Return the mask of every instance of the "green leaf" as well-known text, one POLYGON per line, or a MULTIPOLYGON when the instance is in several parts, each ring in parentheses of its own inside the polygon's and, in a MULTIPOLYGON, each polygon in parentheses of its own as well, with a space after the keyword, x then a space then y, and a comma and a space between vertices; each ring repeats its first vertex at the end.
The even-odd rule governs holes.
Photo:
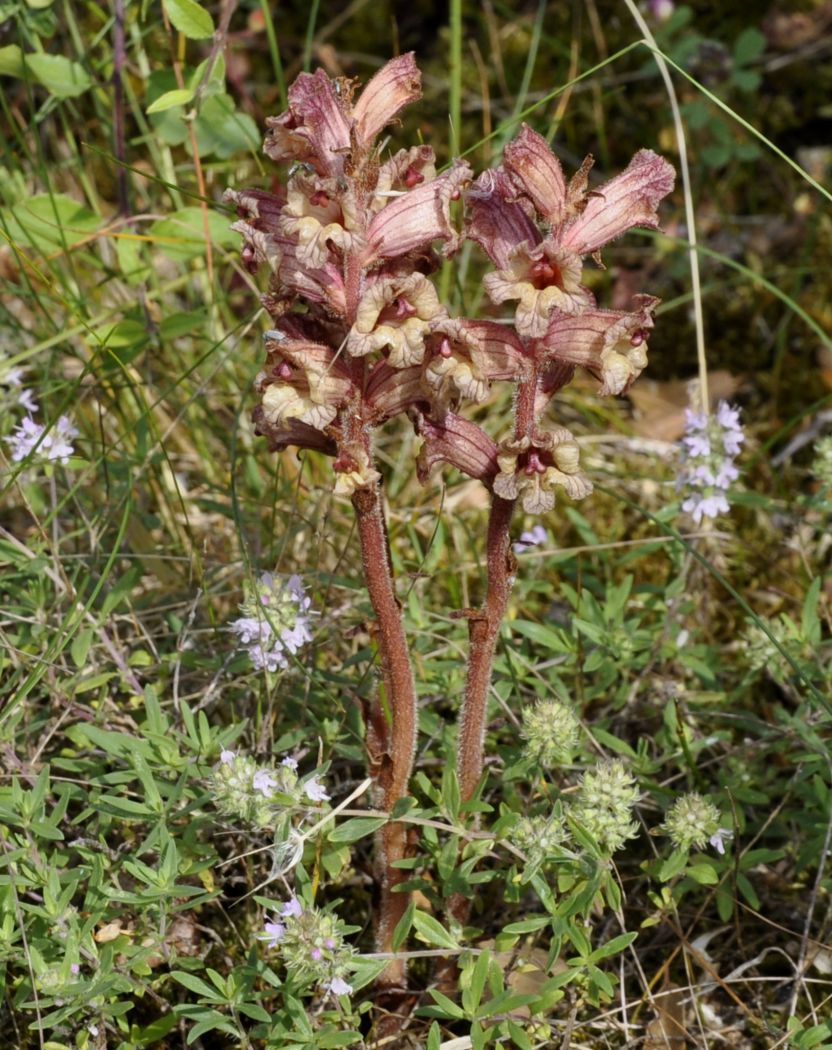
POLYGON ((88 238, 99 226, 101 221, 98 215, 74 199, 64 194, 39 194, 19 203, 12 209, 3 209, 1 222, 13 240, 23 244, 27 244, 39 251, 52 251, 55 247, 72 246, 88 238))
POLYGON ((763 32, 753 26, 742 32, 737 38, 734 45, 734 59, 737 64, 744 65, 757 59, 763 54, 766 48, 766 38, 763 32))
POLYGON ((165 111, 174 107, 187 105, 194 98, 194 90, 185 88, 187 89, 176 89, 168 91, 161 95, 146 108, 146 114, 151 114, 165 111))
POLYGON ((461 1008, 444 994, 434 989, 429 989, 429 993, 436 1003, 443 1011, 443 1016, 461 1020, 465 1018, 465 1013, 461 1008))
POLYGON ((685 868, 688 858, 688 850, 675 850, 662 864, 659 871, 659 877, 660 881, 664 882, 668 881, 680 873, 685 868))
POLYGON ((328 837, 331 842, 348 843, 356 841, 374 832, 387 823, 387 817, 356 817, 348 820, 334 828, 330 833, 328 837))
POLYGON ((92 628, 87 628, 78 632, 71 644, 70 653, 74 664, 79 669, 85 666, 90 646, 93 638, 94 632, 92 628))
POLYGON ((712 865, 708 863, 698 863, 687 868, 686 875, 690 877, 699 884, 706 885, 716 885, 719 881, 719 875, 712 865))
POLYGON ((413 925, 418 940, 443 948, 454 949, 458 948, 457 942, 447 930, 432 916, 420 910, 415 910, 413 917, 413 925))
POLYGON ((164 0, 164 7, 171 22, 176 29, 190 39, 208 39, 214 34, 214 23, 210 14, 206 11, 194 0, 164 0))
POLYGON ((19 46, 15 44, 13 44, 0 48, 0 75, 5 75, 17 77, 23 77, 24 73, 23 54, 19 46))
POLYGON ((208 210, 206 217, 200 207, 185 207, 172 213, 164 219, 154 222, 149 228, 148 233, 159 245, 163 252, 176 261, 181 261, 205 255, 206 247, 206 233, 205 226, 207 221, 208 235, 212 243, 219 246, 230 247, 238 242, 238 237, 229 228, 230 222, 227 217, 215 211, 208 210))
POLYGON ((249 115, 238 111, 232 98, 224 93, 218 93, 206 98, 201 105, 194 127, 199 155, 204 156, 211 154, 223 159, 240 152, 259 150, 261 138, 257 125, 249 115))
POLYGON ((589 958, 591 962, 595 963, 619 953, 631 944, 638 936, 637 932, 625 932, 613 938, 592 952, 589 958))
POLYGON ((43 53, 35 53, 25 55, 26 66, 33 76, 53 95, 58 98, 66 98, 75 97, 87 91, 92 85, 92 81, 85 69, 80 64, 69 59, 62 55, 55 55, 43 53))
POLYGON ((202 997, 215 1002, 220 1001, 224 1001, 224 997, 218 995, 217 991, 212 988, 206 983, 196 976, 183 971, 172 971, 170 975, 172 978, 189 990, 202 997))

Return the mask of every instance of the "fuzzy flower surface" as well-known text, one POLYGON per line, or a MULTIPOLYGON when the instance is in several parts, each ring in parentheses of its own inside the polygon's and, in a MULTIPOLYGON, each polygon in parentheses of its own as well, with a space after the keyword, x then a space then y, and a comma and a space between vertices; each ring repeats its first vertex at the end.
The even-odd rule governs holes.
POLYGON ((559 699, 543 700, 536 705, 525 708, 522 714, 523 722, 523 735, 527 743, 527 751, 543 768, 548 768, 571 763, 580 741, 580 722, 571 707, 559 699))
POLYGON ((353 989, 346 978, 354 950, 344 941, 336 916, 315 907, 306 905, 294 896, 277 908, 278 918, 267 922, 258 939, 265 941, 269 950, 278 950, 288 972, 298 980, 317 984, 323 992, 336 996, 352 994, 353 989))
POLYGON ((739 416, 739 410, 722 401, 713 417, 686 409, 686 427, 681 442, 681 468, 676 486, 683 495, 682 510, 691 515, 698 525, 704 517, 715 518, 730 511, 727 492, 740 475, 735 460, 745 440, 739 416))
POLYGON ((639 798, 639 792, 634 778, 629 774, 621 760, 615 759, 600 763, 595 769, 586 771, 582 778, 572 812, 605 852, 612 853, 618 850, 631 838, 637 834, 638 826, 633 819, 633 809, 639 798))
POLYGON ((73 440, 79 433, 66 415, 61 415, 53 427, 48 430, 44 424, 37 423, 31 416, 25 417, 6 440, 11 449, 11 460, 19 462, 33 454, 39 462, 58 462, 62 465, 66 465, 74 451, 73 440))
POLYGON ((552 814, 541 814, 521 817, 509 833, 509 841, 517 848, 527 855, 529 863, 529 871, 536 871, 548 858, 562 855, 569 842, 569 831, 561 809, 557 804, 552 814))
POLYGON ((242 616, 229 624, 228 629, 238 636, 240 647, 247 651, 256 669, 274 672, 287 668, 290 660, 311 638, 311 600, 306 593, 300 577, 296 575, 286 577, 264 572, 241 606, 242 616))
POLYGON ((218 810, 226 816, 233 817, 255 827, 274 827, 281 815, 293 810, 309 811, 310 801, 318 803, 327 801, 330 796, 319 777, 314 776, 303 783, 297 772, 297 761, 287 756, 276 768, 259 766, 252 756, 240 755, 229 749, 224 749, 211 776, 211 786, 214 802, 218 810), (310 794, 310 784, 315 786, 310 794))
MULTIPOLYGON (((679 797, 669 809, 661 828, 677 849, 686 850, 693 848, 702 849, 712 838, 717 838, 722 847, 722 835, 726 834, 725 829, 720 828, 720 812, 716 806, 698 793, 688 793, 679 797)), ((721 854, 725 849, 717 847, 721 854)))

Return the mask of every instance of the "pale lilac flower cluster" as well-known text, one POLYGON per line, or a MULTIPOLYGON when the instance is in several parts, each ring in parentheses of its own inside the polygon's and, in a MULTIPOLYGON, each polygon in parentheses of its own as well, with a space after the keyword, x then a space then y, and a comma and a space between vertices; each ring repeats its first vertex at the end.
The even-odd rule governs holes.
POLYGON ((263 572, 253 591, 248 593, 241 607, 243 616, 229 624, 229 629, 238 636, 241 647, 247 650, 256 669, 274 672, 287 668, 290 659, 312 638, 310 627, 311 613, 311 599, 306 595, 300 576, 283 577, 263 572))
POLYGON ((211 784, 215 803, 220 812, 260 827, 274 825, 279 813, 292 808, 307 810, 311 803, 327 802, 331 797, 318 775, 303 779, 297 774, 298 762, 290 756, 285 757, 277 768, 258 766, 251 756, 237 754, 228 748, 220 754, 220 762, 213 770, 211 784))
POLYGON ((745 438, 739 418, 739 410, 722 401, 713 417, 686 409, 686 427, 681 443, 682 468, 676 485, 685 495, 681 509, 690 514, 698 525, 704 517, 715 518, 730 511, 726 492, 740 474, 733 460, 739 453, 745 438))
POLYGON ((62 415, 51 429, 47 430, 44 425, 36 422, 30 415, 25 418, 5 440, 11 448, 11 457, 14 462, 21 462, 34 452, 40 460, 56 462, 66 465, 74 451, 72 441, 79 433, 66 415, 62 415))
POLYGON ((266 922, 262 933, 257 936, 271 949, 279 949, 286 968, 297 979, 314 981, 326 993, 334 996, 351 995, 354 989, 345 978, 353 950, 344 942, 335 917, 317 908, 303 905, 297 897, 293 896, 278 908, 276 919, 266 922))

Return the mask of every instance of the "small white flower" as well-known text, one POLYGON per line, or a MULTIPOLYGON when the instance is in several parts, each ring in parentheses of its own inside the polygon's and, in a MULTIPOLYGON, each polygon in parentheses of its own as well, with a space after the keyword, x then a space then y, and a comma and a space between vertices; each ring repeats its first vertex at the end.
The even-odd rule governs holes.
POLYGON ((220 759, 220 763, 225 765, 230 763, 234 761, 235 757, 235 752, 229 749, 225 749, 221 752, 220 759))
POLYGON ((297 771, 298 767, 298 763, 297 760, 290 756, 286 756, 281 762, 280 765, 288 768, 293 771, 297 771))
POLYGON ((258 770, 254 775, 252 782, 252 788, 267 797, 271 795, 278 784, 269 770, 258 770))
POLYGON ((326 982, 324 986, 326 990, 336 996, 349 995, 353 994, 353 987, 347 982, 338 976, 334 976, 330 981, 326 982))
POLYGON ((740 475, 733 460, 740 450, 745 439, 739 420, 739 410, 722 401, 715 414, 709 418, 705 414, 686 410, 686 429, 681 441, 682 466, 677 481, 677 488, 686 492, 681 509, 691 515, 698 525, 704 517, 715 518, 731 509, 725 492, 740 475))
POLYGON ((39 404, 35 401, 31 391, 23 388, 18 395, 17 402, 29 413, 33 415, 39 411, 39 404))
POLYGON ((331 798, 325 787, 317 777, 313 777, 304 784, 304 790, 308 798, 314 802, 327 801, 331 798))
POLYGON ((718 828, 716 832, 709 838, 709 844, 716 850, 719 855, 725 855, 725 847, 723 839, 729 839, 733 838, 733 834, 730 829, 718 828))

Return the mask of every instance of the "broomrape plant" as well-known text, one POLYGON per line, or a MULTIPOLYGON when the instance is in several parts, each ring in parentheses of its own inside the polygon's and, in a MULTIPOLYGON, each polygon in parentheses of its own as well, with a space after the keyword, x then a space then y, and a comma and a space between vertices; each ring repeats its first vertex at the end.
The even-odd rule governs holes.
MULTIPOLYGON (((487 699, 495 650, 517 566, 510 531, 516 507, 531 515, 551 512, 559 489, 576 500, 592 492, 573 434, 557 421, 552 401, 581 367, 597 378, 602 397, 623 394, 644 368, 657 298, 637 295, 629 311, 602 309, 582 280, 588 257, 601 265, 600 250, 633 227, 658 228, 657 205, 674 187, 672 165, 650 150, 639 150, 623 172, 598 188, 590 188, 591 156, 569 180, 547 142, 526 124, 505 148, 501 166, 476 177, 463 159, 438 173, 432 148, 423 144, 386 154, 377 137, 420 92, 420 73, 411 53, 389 61, 358 94, 351 80, 303 73, 290 86, 288 110, 268 120, 265 154, 289 168, 279 190, 229 189, 225 197, 237 207, 244 265, 270 271, 264 303, 273 325, 265 334, 266 362, 257 380, 256 428, 274 450, 309 449, 332 457, 335 493, 352 500, 367 588, 375 613, 382 686, 365 711, 367 761, 377 807, 389 813, 408 792, 417 733, 416 690, 404 622, 394 586, 380 473, 374 453, 372 432, 392 418, 405 416, 423 441, 416 466, 421 481, 444 463, 481 482, 492 496, 486 544, 487 591, 481 608, 464 610, 469 629, 467 680, 460 718, 457 772, 463 801, 471 800, 481 780, 487 699), (450 315, 429 276, 468 239, 479 245, 492 265, 483 282, 492 304, 513 304, 513 313, 498 321, 450 315), (515 386, 513 427, 493 435, 465 416, 465 408, 486 401, 495 382, 515 386)), ((259 664, 274 669, 307 638, 300 584, 273 593, 292 615, 290 625, 254 597, 233 628, 259 664)), ((390 819, 377 834, 377 950, 392 952, 394 930, 408 908, 409 893, 397 891, 410 850, 403 823, 390 819)), ((617 763, 583 779, 581 802, 586 820, 602 812, 617 843, 631 835, 630 806, 638 794, 617 763), (602 789, 614 772, 626 797, 610 810, 602 789)), ((394 957, 381 975, 381 984, 395 990, 406 985, 405 962, 394 957)), ((464 921, 468 902, 452 899, 447 906, 452 917, 464 921)), ((334 995, 341 991, 337 966, 329 982, 334 995)))

